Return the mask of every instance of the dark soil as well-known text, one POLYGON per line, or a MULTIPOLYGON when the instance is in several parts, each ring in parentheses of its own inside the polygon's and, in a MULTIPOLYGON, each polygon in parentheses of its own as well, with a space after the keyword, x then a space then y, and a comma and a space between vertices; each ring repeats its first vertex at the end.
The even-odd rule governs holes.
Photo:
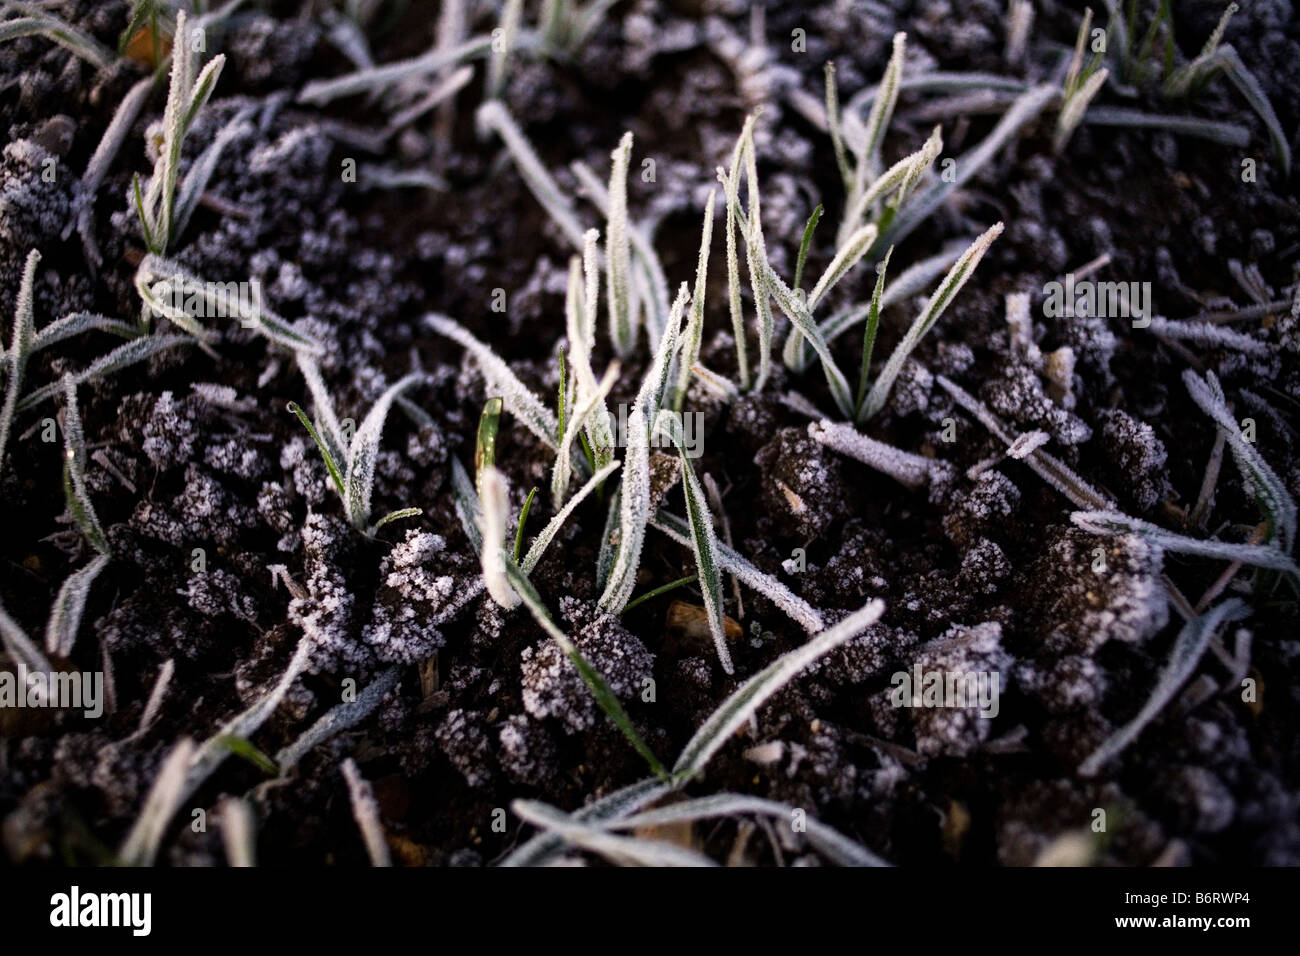
MULTIPOLYGON (((1042 286, 1108 252, 1107 279, 1152 282, 1157 312, 1174 320, 1251 302, 1232 272, 1253 268, 1281 300, 1300 278, 1300 203, 1269 152, 1266 130, 1224 79, 1190 103, 1136 105, 1239 123, 1252 130, 1248 149, 1149 131, 1083 125, 1061 157, 1053 155, 1051 111, 894 252, 904 266, 1002 218, 1008 228, 903 375, 869 435, 955 466, 950 488, 914 490, 814 442, 789 392, 832 410, 821 372, 787 373, 728 407, 693 391, 688 403, 708 416, 698 471, 718 481, 736 549, 834 620, 878 596, 888 605, 871 644, 854 641, 793 680, 688 791, 753 793, 803 808, 894 864, 1026 864, 1107 810, 1095 863, 1300 864, 1300 615, 1293 592, 1245 568, 1230 589, 1253 613, 1222 636, 1230 654, 1247 630, 1258 700, 1246 702, 1227 665, 1207 653, 1192 683, 1094 780, 1074 768, 1146 702, 1183 620, 1167 600, 1165 577, 1194 603, 1224 571, 1224 562, 1167 554, 1135 537, 1098 539, 1071 526, 1069 501, 1011 458, 970 477, 966 469, 1005 450, 934 382, 941 372, 981 399, 1015 432, 1047 431, 1051 451, 1134 515, 1186 534, 1216 432, 1180 380, 1189 363, 1217 373, 1239 417, 1254 416, 1260 452, 1299 498, 1300 321, 1289 309, 1230 325, 1268 345, 1265 358, 1189 341, 1176 348, 1122 320, 1043 318, 1042 286), (997 718, 890 707, 890 676, 923 667, 997 670, 1004 686, 997 718), (1011 343, 1003 299, 1028 291, 1041 353, 1071 345, 1078 365, 1063 395, 1011 343), (1242 182, 1242 157, 1258 159, 1258 181, 1242 182), (804 548, 804 571, 782 565, 804 548)), ((357 96, 317 109, 292 103, 302 83, 352 69, 327 38, 319 3, 249 3, 208 46, 229 56, 215 96, 185 146, 187 162, 243 107, 256 107, 248 130, 231 141, 174 258, 211 280, 260 279, 271 307, 327 344, 322 369, 341 416, 360 421, 376 397, 418 360, 430 381, 411 396, 437 423, 421 430, 395 412, 384 429, 374 511, 418 505, 425 513, 366 538, 350 529, 318 453, 285 403, 311 399, 291 359, 248 331, 226 327, 213 357, 188 347, 79 389, 91 494, 113 548, 64 669, 111 672, 111 710, 101 719, 35 710, 0 710, 0 813, 12 862, 104 862, 133 824, 165 756, 182 736, 202 741, 277 682, 303 635, 314 638, 310 667, 252 742, 274 755, 338 702, 397 666, 399 682, 370 716, 309 752, 282 782, 233 757, 177 812, 160 863, 224 864, 219 825, 194 832, 191 810, 214 812, 224 794, 256 795, 260 863, 365 863, 339 763, 351 755, 374 787, 395 861, 410 865, 489 865, 529 833, 514 817, 494 831, 494 810, 526 796, 569 810, 645 776, 645 766, 532 618, 478 597, 443 625, 431 624, 481 573, 452 505, 449 462, 471 466, 484 384, 471 359, 420 324, 426 311, 452 315, 509 361, 523 380, 554 402, 569 248, 499 148, 473 130, 484 70, 458 96, 451 126, 428 119, 385 142, 383 107, 357 96), (447 188, 385 188, 376 167, 433 170, 447 188), (176 668, 155 723, 135 734, 163 662, 176 668), (339 176, 348 157, 364 171, 355 184, 339 176), (508 291, 508 312, 490 310, 494 288, 508 291), (365 153, 342 130, 380 145, 365 153)), ((671 286, 693 277, 702 205, 757 95, 758 84, 727 58, 749 41, 752 9, 742 0, 620 2, 571 62, 515 57, 504 97, 548 167, 576 194, 568 163, 581 159, 601 175, 623 130, 636 134, 629 200, 634 218, 657 220, 656 240, 671 286), (655 183, 636 175, 642 157, 656 159, 655 183)), ((132 173, 148 174, 144 129, 163 112, 161 83, 95 198, 94 230, 104 265, 91 271, 73 229, 75 185, 123 94, 147 72, 128 59, 101 73, 40 37, 0 43, 0 123, 9 134, 0 168, 0 291, 6 338, 26 254, 37 247, 36 327, 78 310, 135 320, 140 307, 132 279, 145 245, 128 195, 132 173), (39 175, 48 155, 61 172, 52 184, 39 175)), ((835 59, 842 98, 879 81, 895 30, 905 30, 917 68, 1006 73, 1002 0, 766 5, 767 91, 759 138, 764 226, 775 269, 788 277, 811 208, 827 205, 806 273, 821 273, 843 208, 830 140, 787 104, 786 88, 821 96, 823 62, 835 59), (791 52, 793 29, 806 30, 807 52, 791 52)), ((690 586, 640 605, 616 621, 596 612, 595 569, 606 504, 585 501, 532 577, 541 596, 621 698, 648 743, 663 758, 676 753, 731 689, 807 636, 759 593, 724 590, 727 613, 742 625, 729 678, 710 647, 667 629, 669 604, 701 602, 690 586)), ((41 420, 60 414, 61 398, 18 417, 1 477, 0 602, 38 644, 60 584, 92 554, 64 511, 62 444, 42 442, 41 420)), ((1245 4, 1226 34, 1258 76, 1288 132, 1300 126, 1300 25, 1286 0, 1245 4)), ((507 415, 496 451, 519 508, 529 487, 548 488, 552 454, 507 415)), ((714 237, 702 361, 725 375, 735 374, 720 219, 714 237)), ((369 37, 378 63, 419 54, 433 40, 436 4, 389 4, 399 18, 369 37)), ((1242 542, 1261 519, 1228 455, 1205 530, 1242 542)), ((42 351, 26 370, 30 388, 84 367, 108 346, 94 331, 42 351)), ((691 551, 649 530, 637 594, 693 572, 691 551)), ((111 48, 128 20, 128 3, 69 0, 60 13, 111 48)), ((934 123, 913 116, 927 98, 905 93, 885 144, 890 163, 915 147, 934 123)), ((1177 15, 1180 48, 1198 51, 1222 11, 1219 2, 1193 2, 1177 15)), ((1039 3, 1035 42, 1071 45, 1078 20, 1066 3, 1039 3)), ((961 155, 994 127, 996 115, 944 121, 944 155, 961 155)), ((795 834, 747 847, 756 864, 817 859, 795 834)), ((696 826, 695 846, 722 861, 738 838, 736 819, 696 826)), ((860 267, 836 289, 824 315, 869 297, 873 270, 860 267)), ((886 357, 917 309, 917 299, 886 312, 876 356, 886 357)), ((860 340, 850 333, 835 344, 842 369, 856 369, 860 340)), ((634 398, 638 367, 616 388, 611 405, 634 398)), ((528 527, 535 532, 552 514, 540 491, 528 527)), ((595 367, 611 357, 602 332, 595 367)))

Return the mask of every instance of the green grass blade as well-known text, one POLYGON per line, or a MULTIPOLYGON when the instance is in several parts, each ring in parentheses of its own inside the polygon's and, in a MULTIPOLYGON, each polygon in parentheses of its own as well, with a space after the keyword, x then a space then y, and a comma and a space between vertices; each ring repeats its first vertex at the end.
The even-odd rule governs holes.
POLYGON ((286 406, 289 411, 297 416, 299 420, 308 432, 321 454, 332 482, 336 489, 341 501, 346 501, 346 495, 344 479, 335 459, 320 434, 300 406, 295 402, 290 401, 286 406))
POLYGON ((806 224, 797 257, 793 288, 797 291, 801 291, 804 268, 815 230, 823 214, 824 208, 822 204, 818 204, 810 216, 806 224))
POLYGON ((515 563, 519 563, 524 530, 537 490, 535 485, 527 496, 518 519, 512 557, 515 563))
POLYGON ((649 601, 661 595, 672 591, 680 587, 698 580, 698 575, 688 575, 656 588, 631 600, 624 608, 624 615, 641 604, 649 601))
POLYGON ((505 570, 511 584, 537 622, 557 643, 576 668, 598 704, 648 764, 655 775, 661 779, 667 776, 665 768, 637 732, 626 712, 604 679, 554 622, 526 575, 514 564, 507 561, 505 570))
POLYGON ((858 389, 855 404, 855 419, 860 415, 867 392, 871 360, 878 329, 882 298, 888 264, 893 250, 891 245, 879 267, 864 332, 858 389))
POLYGON ((423 509, 416 507, 407 507, 409 508, 398 509, 388 513, 378 520, 370 530, 372 535, 389 523, 395 521, 418 516, 423 514, 423 509))
POLYGON ((485 468, 494 467, 496 462, 496 441, 499 431, 503 400, 497 396, 486 400, 481 413, 477 430, 474 463, 477 486, 485 468))
POLYGON ((869 393, 859 416, 863 422, 881 411, 904 363, 923 337, 938 320, 973 273, 992 244, 1003 231, 1003 223, 999 222, 977 238, 953 266, 893 352, 869 393))
POLYGON ((715 710, 686 745, 673 768, 673 779, 683 782, 701 772, 712 757, 763 704, 807 666, 860 634, 879 620, 884 611, 884 602, 876 599, 800 647, 783 655, 744 683, 715 710))

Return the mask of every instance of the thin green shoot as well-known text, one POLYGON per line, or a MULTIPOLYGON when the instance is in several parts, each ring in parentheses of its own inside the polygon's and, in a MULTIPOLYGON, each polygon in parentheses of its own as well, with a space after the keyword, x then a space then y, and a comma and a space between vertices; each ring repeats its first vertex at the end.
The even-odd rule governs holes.
POLYGON ((860 418, 867 393, 871 359, 878 330, 881 303, 888 265, 894 248, 892 245, 877 269, 877 278, 874 288, 864 333, 859 381, 854 409, 855 419, 860 418))
POLYGON ((806 225, 797 258, 796 268, 794 280, 794 288, 797 292, 802 290, 802 278, 807 257, 811 244, 814 232, 825 208, 819 203, 812 213, 806 225))
POLYGON ((521 510, 518 521, 513 550, 513 558, 516 563, 520 561, 522 549, 524 530, 532 505, 538 489, 535 485, 530 491, 521 510))
POLYGON ((691 574, 660 586, 633 599, 624 607, 623 612, 625 614, 641 604, 698 580, 698 575, 691 574))
POLYGON ((346 497, 343 476, 333 455, 312 422, 301 407, 295 402, 291 401, 286 405, 289 411, 296 415, 306 429, 320 451, 330 477, 340 497, 346 497))

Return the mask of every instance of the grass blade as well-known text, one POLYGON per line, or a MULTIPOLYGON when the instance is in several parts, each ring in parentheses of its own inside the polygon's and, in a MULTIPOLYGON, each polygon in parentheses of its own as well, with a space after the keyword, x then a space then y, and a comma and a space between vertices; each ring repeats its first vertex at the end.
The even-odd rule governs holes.
POLYGON ((716 865, 712 860, 692 850, 663 841, 615 835, 589 824, 582 823, 546 804, 530 800, 514 800, 511 805, 512 810, 524 821, 558 836, 564 841, 582 850, 594 853, 619 866, 672 867, 711 867, 716 865))
POLYGON ((512 555, 512 560, 517 564, 520 559, 522 547, 523 533, 532 504, 536 494, 537 489, 535 485, 527 496, 521 510, 517 524, 512 555))
POLYGON ((867 177, 879 170, 881 149, 885 133, 892 119, 900 88, 906 49, 906 32, 897 32, 892 39, 892 53, 865 124, 863 150, 859 160, 855 182, 855 191, 861 193, 865 187, 867 177))
MULTIPOLYGON (((624 787, 596 800, 570 815, 573 820, 592 823, 619 819, 658 799, 671 789, 659 778, 650 778, 624 787)), ((556 855, 563 847, 563 840, 552 832, 535 835, 514 851, 499 864, 503 867, 540 866, 556 855)))
POLYGON ((0 638, 5 650, 14 661, 22 664, 31 672, 50 673, 52 669, 50 663, 39 649, 0 604, 0 638))
POLYGON ((33 349, 36 339, 34 323, 34 291, 35 271, 42 255, 33 248, 26 258, 15 307, 14 325, 9 348, 3 355, 6 366, 6 385, 3 403, 0 407, 0 468, 3 467, 8 439, 11 432, 13 419, 19 407, 19 397, 28 356, 33 349))
POLYGON ((318 364, 314 358, 296 352, 295 361, 311 394, 316 421, 321 425, 321 438, 324 442, 336 464, 341 463, 346 467, 348 442, 345 438, 332 398, 325 383, 318 364))
POLYGON ((379 806, 370 783, 363 778, 353 758, 349 757, 342 762, 341 771, 347 785, 352 812, 362 836, 372 867, 391 867, 393 863, 380 818, 379 806))
MULTIPOLYGON (((854 172, 848 161, 841 129, 841 113, 839 105, 837 83, 835 77, 835 66, 833 62, 827 62, 824 67, 825 77, 825 110, 827 127, 843 185, 846 192, 853 188, 854 172)), ((816 219, 820 217, 821 211, 820 204, 809 222, 809 227, 805 229, 804 240, 805 249, 816 219)), ((801 287, 797 276, 801 270, 796 271, 795 288, 801 287)))
MULTIPOLYGON (((620 369, 619 363, 613 362, 601 380, 574 411, 572 420, 561 441, 552 472, 551 490, 553 501, 557 504, 562 503, 566 494, 572 470, 574 436, 582 433, 584 428, 595 430, 599 434, 610 431, 603 447, 605 451, 604 457, 609 458, 614 442, 608 423, 609 412, 603 403, 617 380, 620 369), (592 426, 592 420, 603 416, 606 420, 603 426, 599 424, 592 426)), ((601 454, 599 450, 596 454, 599 465, 601 454)))
POLYGON ((366 687, 358 692, 355 700, 341 703, 333 707, 292 743, 276 753, 274 760, 282 776, 287 774, 307 753, 336 734, 357 724, 374 710, 388 693, 398 685, 403 670, 399 667, 393 667, 379 673, 366 687))
POLYGON ((1053 141, 1053 148, 1058 153, 1063 151, 1083 117, 1089 105, 1106 81, 1110 72, 1104 68, 1094 73, 1084 80, 1080 87, 1068 96, 1059 114, 1053 141))
POLYGON ((64 451, 65 455, 64 486, 67 506, 76 523, 92 546, 102 555, 110 554, 111 550, 88 493, 84 475, 85 457, 84 435, 77 405, 76 382, 70 373, 65 373, 62 380, 65 401, 64 418, 64 451))
POLYGON ((880 619, 884 611, 884 602, 876 599, 800 647, 783 655, 743 684, 725 700, 703 724, 684 748, 673 768, 674 779, 684 781, 701 772, 711 758, 761 706, 808 665, 857 636, 880 619))
POLYGON ((1046 107, 1059 96, 1059 88, 1049 83, 1036 86, 1021 94, 990 133, 980 144, 955 160, 956 175, 952 182, 940 181, 918 195, 902 209, 878 241, 884 247, 898 244, 947 200, 949 196, 967 182, 998 154, 1004 145, 1039 116, 1046 107))
POLYGON ((487 465, 479 473, 479 497, 482 510, 482 535, 481 562, 483 578, 489 594, 498 605, 508 610, 518 606, 519 600, 507 576, 507 567, 511 562, 507 561, 505 550, 505 539, 508 521, 508 487, 505 477, 493 466, 487 465))
POLYGON ((104 331, 124 339, 133 339, 139 337, 139 330, 131 324, 118 319, 92 313, 79 312, 69 314, 47 325, 38 332, 29 352, 30 354, 90 331, 104 331))
MULTIPOLYGON (((733 575, 747 586, 763 595, 808 633, 816 633, 825 627, 820 614, 775 578, 761 571, 742 556, 721 542, 717 542, 717 562, 722 570, 733 575)), ((684 519, 660 508, 652 522, 655 527, 682 545, 692 546, 691 527, 684 519)))
POLYGON ((679 372, 676 392, 673 403, 674 410, 680 412, 691 380, 691 369, 698 360, 701 345, 707 284, 708 260, 711 242, 716 191, 711 190, 706 203, 695 280, 694 290, 692 295, 690 313, 683 336, 683 341, 679 358, 679 372))
POLYGON ((878 328, 882 297, 889 260, 892 255, 893 247, 889 248, 877 271, 877 279, 874 287, 864 332, 858 389, 854 407, 855 419, 860 415, 865 398, 869 377, 871 360, 878 328))
POLYGON ((1289 143, 1279 120, 1266 94, 1254 74, 1247 68, 1237 52, 1230 44, 1220 49, 1220 57, 1225 72, 1229 79, 1265 124, 1276 156, 1283 167, 1283 178, 1289 178, 1291 167, 1291 153, 1289 143))
POLYGON ((506 63, 514 45, 523 10, 523 0, 505 0, 500 22, 499 42, 494 38, 495 47, 490 60, 485 94, 488 100, 500 99, 504 84, 506 63))
POLYGON ((111 66, 114 59, 111 51, 87 34, 58 18, 44 12, 29 4, 8 3, 9 6, 32 15, 0 22, 0 42, 27 36, 41 36, 63 47, 92 65, 97 70, 105 70, 111 66))
POLYGON ((730 314, 737 358, 739 383, 742 390, 747 390, 750 385, 750 377, 743 312, 740 295, 739 266, 736 237, 738 213, 738 177, 744 138, 743 132, 734 149, 729 174, 725 175, 719 169, 719 175, 724 187, 724 196, 726 208, 726 251, 730 314))
POLYGON ((483 56, 491 49, 492 37, 484 35, 475 37, 448 49, 435 49, 420 56, 361 70, 328 80, 314 80, 304 85, 297 98, 298 102, 321 106, 339 98, 360 93, 374 92, 390 88, 405 80, 422 78, 439 72, 445 68, 469 59, 483 56))
POLYGON ((614 615, 621 613, 633 591, 643 545, 646 525, 650 517, 650 485, 649 440, 650 427, 661 406, 671 360, 676 350, 680 325, 687 295, 687 286, 683 283, 653 361, 646 373, 628 419, 623 477, 620 488, 620 517, 617 553, 599 603, 601 610, 614 615))
POLYGON ((525 556, 521 565, 524 574, 531 574, 543 555, 545 550, 568 518, 584 499, 620 467, 621 462, 615 460, 596 472, 550 521, 537 536, 525 556))
POLYGON ((883 408, 894 383, 905 362, 922 338, 937 321, 970 277, 993 242, 1003 231, 1003 223, 999 222, 974 241, 962 256, 952 267, 923 310, 908 330, 903 339, 895 348, 868 395, 859 415, 860 422, 871 418, 883 408))
POLYGON ((1221 386, 1211 371, 1203 381, 1192 370, 1185 370, 1183 376, 1184 382, 1194 401, 1222 430, 1232 450, 1236 464, 1246 482, 1250 487, 1261 510, 1269 520, 1271 535, 1286 554, 1292 553, 1297 529, 1297 507, 1282 481, 1259 453, 1255 446, 1242 438, 1240 430, 1227 405, 1221 386))
POLYGON ((187 795, 186 778, 196 756, 196 749, 192 740, 185 738, 175 745, 166 758, 150 791, 136 823, 128 835, 119 852, 119 863, 129 866, 152 866, 155 860, 167 827, 187 795))
POLYGON ((838 408, 846 418, 852 415, 852 395, 845 377, 836 364, 819 328, 801 300, 776 274, 769 264, 764 261, 763 266, 767 289, 778 305, 808 342, 820 360, 827 383, 838 408))
POLYGON ((347 501, 344 479, 336 460, 320 434, 306 414, 297 403, 290 401, 287 405, 287 410, 296 415, 311 437, 321 454, 327 469, 330 478, 335 487, 341 501, 347 501))
POLYGON ((522 131, 505 107, 498 100, 490 100, 479 107, 476 118, 479 129, 495 131, 505 145, 525 183, 542 206, 576 249, 583 249, 584 231, 577 218, 570 199, 564 194, 543 165, 522 131))
MULTIPOLYGON (((164 351, 178 346, 192 344, 193 339, 188 336, 145 335, 127 342, 92 362, 86 369, 73 376, 77 385, 100 379, 130 366, 146 360, 164 351)), ((22 412, 37 406, 57 394, 62 388, 61 383, 55 382, 30 392, 18 402, 16 412, 22 412)))
POLYGON ((856 231, 837 252, 835 256, 807 297, 807 310, 812 313, 823 296, 831 290, 840 280, 871 248, 878 234, 877 226, 870 224, 856 231))
POLYGON ((1113 511, 1078 511, 1071 514, 1072 523, 1089 533, 1101 535, 1137 534, 1167 551, 1197 556, 1213 558, 1297 574, 1300 570, 1289 556, 1274 545, 1250 545, 1198 539, 1172 532, 1146 521, 1113 511))
POLYGON ((89 564, 69 576, 61 587, 56 597, 46 631, 46 651, 57 657, 67 658, 73 649, 91 587, 94 581, 111 560, 108 554, 99 554, 94 557, 89 564))
MULTIPOLYGON (((721 793, 708 796, 688 799, 638 812, 631 816, 593 824, 603 830, 637 829, 747 814, 767 816, 777 820, 791 821, 794 808, 782 803, 742 794, 721 793)), ((844 866, 884 866, 889 865, 873 853, 832 828, 808 816, 805 821, 808 842, 837 864, 844 866)))
POLYGON ((475 554, 482 553, 482 538, 481 525, 483 518, 476 487, 457 458, 451 460, 452 492, 457 516, 475 554))
POLYGON ((1135 740, 1145 726, 1171 701, 1178 690, 1192 674, 1214 635, 1224 623, 1241 620, 1250 615, 1250 610, 1240 599, 1232 598, 1218 605, 1206 613, 1187 622, 1176 639, 1168 661, 1162 670, 1151 696, 1135 718, 1112 735, 1078 766, 1079 776, 1091 777, 1135 740))
POLYGON ((518 379, 503 360, 454 320, 436 313, 428 313, 423 320, 433 331, 462 345, 475 359, 486 380, 488 394, 501 396, 507 411, 519 418, 520 422, 550 449, 558 451, 558 422, 549 408, 518 379))
POLYGON ((718 542, 704 490, 687 456, 681 432, 680 419, 666 411, 660 414, 655 431, 667 433, 678 449, 682 473, 688 520, 691 531, 691 544, 711 635, 724 673, 732 674, 734 670, 726 642, 720 578, 718 571, 718 542))
POLYGON ((807 221, 797 256, 795 276, 793 286, 796 291, 800 291, 802 287, 802 278, 807 257, 815 230, 824 211, 823 205, 818 204, 807 221))
POLYGON ((418 516, 423 514, 423 509, 416 507, 409 507, 392 511, 382 517, 369 529, 369 533, 373 535, 390 522, 418 516))
POLYGON ((638 733, 622 706, 602 676, 597 672, 556 624, 525 574, 511 562, 506 562, 505 571, 511 584, 530 612, 538 623, 557 643, 576 668, 601 708, 646 761, 655 775, 663 779, 667 776, 665 769, 638 733))
POLYGON ((628 236, 627 189, 627 176, 632 147, 632 133, 624 133, 617 148, 611 153, 612 169, 609 184, 609 212, 606 239, 606 274, 609 311, 610 338, 619 357, 626 359, 635 347, 636 330, 633 326, 633 306, 629 280, 630 266, 630 245, 628 236))

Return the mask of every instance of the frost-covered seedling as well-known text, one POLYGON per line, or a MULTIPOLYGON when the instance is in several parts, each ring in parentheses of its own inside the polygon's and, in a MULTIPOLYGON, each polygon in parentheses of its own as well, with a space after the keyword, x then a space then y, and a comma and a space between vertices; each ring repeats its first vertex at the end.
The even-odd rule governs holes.
POLYGON ((321 356, 325 349, 312 338, 298 331, 262 301, 260 283, 211 282, 195 276, 172 260, 151 254, 143 258, 136 272, 134 284, 142 302, 141 331, 148 332, 154 316, 164 317, 206 346, 213 335, 198 319, 208 316, 236 320, 244 328, 252 329, 270 341, 294 352, 314 356, 321 356))
MULTIPOLYGON (((857 410, 857 418, 860 423, 872 417, 882 409, 905 362, 922 338, 935 324, 973 273, 992 244, 1004 229, 1000 221, 974 241, 952 267, 892 353, 886 364, 857 410)), ((869 320, 867 335, 864 340, 863 373, 865 377, 874 337, 874 328, 869 320)), ((878 302, 879 282, 873 300, 878 302)))
MULTIPOLYGON (((1236 3, 1229 3, 1216 27, 1197 56, 1175 68, 1177 50, 1174 38, 1171 3, 1167 0, 1159 0, 1142 39, 1138 41, 1137 19, 1139 2, 1130 0, 1126 15, 1120 15, 1119 0, 1106 0, 1109 13, 1108 33, 1115 37, 1115 42, 1108 44, 1108 54, 1114 66, 1111 77, 1123 77, 1126 86, 1110 80, 1121 92, 1131 96, 1139 88, 1156 87, 1163 98, 1179 100, 1195 96, 1221 74, 1225 75, 1265 125, 1276 157, 1285 175, 1289 175, 1291 163, 1290 143, 1267 96, 1259 82, 1233 46, 1222 42, 1229 21, 1239 8, 1236 3), (1163 56, 1157 61, 1153 54, 1157 38, 1164 32, 1163 56)), ((1191 117, 1151 117, 1136 111, 1097 109, 1097 119, 1120 125, 1158 125, 1151 120, 1177 121, 1165 125, 1186 133, 1222 139, 1226 131, 1217 124, 1191 117)), ((1232 128, 1248 137, 1249 133, 1241 127, 1232 128)))
MULTIPOLYGON (((813 317, 813 312, 821 299, 862 257, 874 242, 878 231, 873 224, 857 230, 841 248, 808 295, 790 288, 777 276, 768 259, 762 232, 760 197, 753 137, 754 115, 747 119, 733 154, 732 172, 717 170, 731 211, 727 229, 738 228, 745 242, 755 304, 757 309, 760 355, 759 372, 753 388, 760 391, 765 384, 770 370, 772 342, 772 322, 769 300, 774 299, 796 328, 792 334, 805 337, 820 359, 833 399, 844 415, 852 415, 852 398, 847 381, 835 362, 813 317), (748 186, 748 209, 740 208, 737 177, 742 163, 748 186)), ((738 301, 738 292, 735 287, 737 268, 729 261, 729 281, 732 285, 732 301, 738 301)), ((729 260, 733 249, 729 246, 729 260)))
POLYGON ((91 586, 99 574, 107 565, 111 556, 109 544, 90 498, 85 479, 85 452, 84 437, 77 403, 76 384, 71 375, 65 375, 63 381, 65 401, 64 418, 64 489, 68 512, 87 540, 98 553, 86 566, 71 575, 61 587, 53 606, 46 633, 47 652, 65 658, 73 648, 91 586))
MULTIPOLYGON (((564 818, 566 824, 581 824, 588 833, 606 831, 666 794, 681 789, 701 775, 714 755, 750 720, 769 699, 807 667, 859 635, 876 623, 884 612, 884 602, 875 599, 799 647, 778 658, 731 693, 695 733, 673 765, 671 777, 645 780, 625 787, 564 818)), ((713 816, 722 813, 770 813, 774 805, 761 800, 742 805, 733 801, 751 799, 719 795, 710 803, 710 798, 671 805, 667 812, 679 807, 684 818, 713 816)), ((827 826, 814 836, 810 823, 808 838, 834 860, 868 866, 879 862, 875 855, 843 838, 827 826)), ((504 866, 539 865, 552 857, 572 834, 548 833, 529 840, 502 862, 504 866)), ((558 820, 549 816, 541 825, 551 828, 558 820)))
POLYGON ((1216 377, 1211 371, 1203 379, 1191 370, 1185 370, 1183 379, 1194 401, 1214 422, 1227 441, 1244 482, 1266 522, 1267 544, 1242 544, 1195 538, 1177 533, 1112 510, 1101 509, 1077 512, 1071 516, 1075 524, 1095 534, 1139 534, 1168 551, 1212 558, 1286 572, 1295 583, 1300 583, 1300 572, 1291 556, 1294 548, 1297 528, 1297 506, 1285 486, 1254 445, 1243 438, 1216 377))
POLYGON ((298 404, 290 401, 287 408, 298 417, 319 449, 334 487, 344 505, 348 520, 356 530, 372 535, 388 522, 421 514, 419 508, 404 508, 389 513, 371 526, 371 499, 376 459, 385 421, 394 402, 407 391, 424 380, 424 374, 417 372, 409 374, 384 391, 348 442, 313 361, 300 354, 299 362, 314 398, 317 420, 315 426, 298 404))
MULTIPOLYGON (((626 204, 626 177, 631 145, 630 133, 625 135, 614 153, 608 187, 583 163, 573 163, 573 171, 591 201, 606 218, 607 253, 606 264, 609 318, 616 348, 621 354, 630 349, 640 323, 644 323, 652 350, 656 348, 667 319, 669 292, 661 263, 645 233, 628 219, 626 204)), ((475 118, 480 131, 494 133, 503 141, 526 185, 576 250, 586 255, 586 238, 570 197, 563 192, 541 162, 517 123, 500 102, 490 101, 480 106, 475 118)))
POLYGON ((192 186, 188 179, 177 203, 177 183, 183 143, 199 112, 210 98, 225 61, 224 55, 217 55, 197 74, 198 58, 189 39, 185 11, 177 13, 176 32, 177 41, 173 44, 170 86, 163 119, 161 140, 157 144, 158 153, 150 183, 142 194, 138 175, 133 182, 134 199, 146 245, 151 252, 161 255, 166 251, 179 231, 177 224, 187 218, 203 186, 196 181, 192 186))

